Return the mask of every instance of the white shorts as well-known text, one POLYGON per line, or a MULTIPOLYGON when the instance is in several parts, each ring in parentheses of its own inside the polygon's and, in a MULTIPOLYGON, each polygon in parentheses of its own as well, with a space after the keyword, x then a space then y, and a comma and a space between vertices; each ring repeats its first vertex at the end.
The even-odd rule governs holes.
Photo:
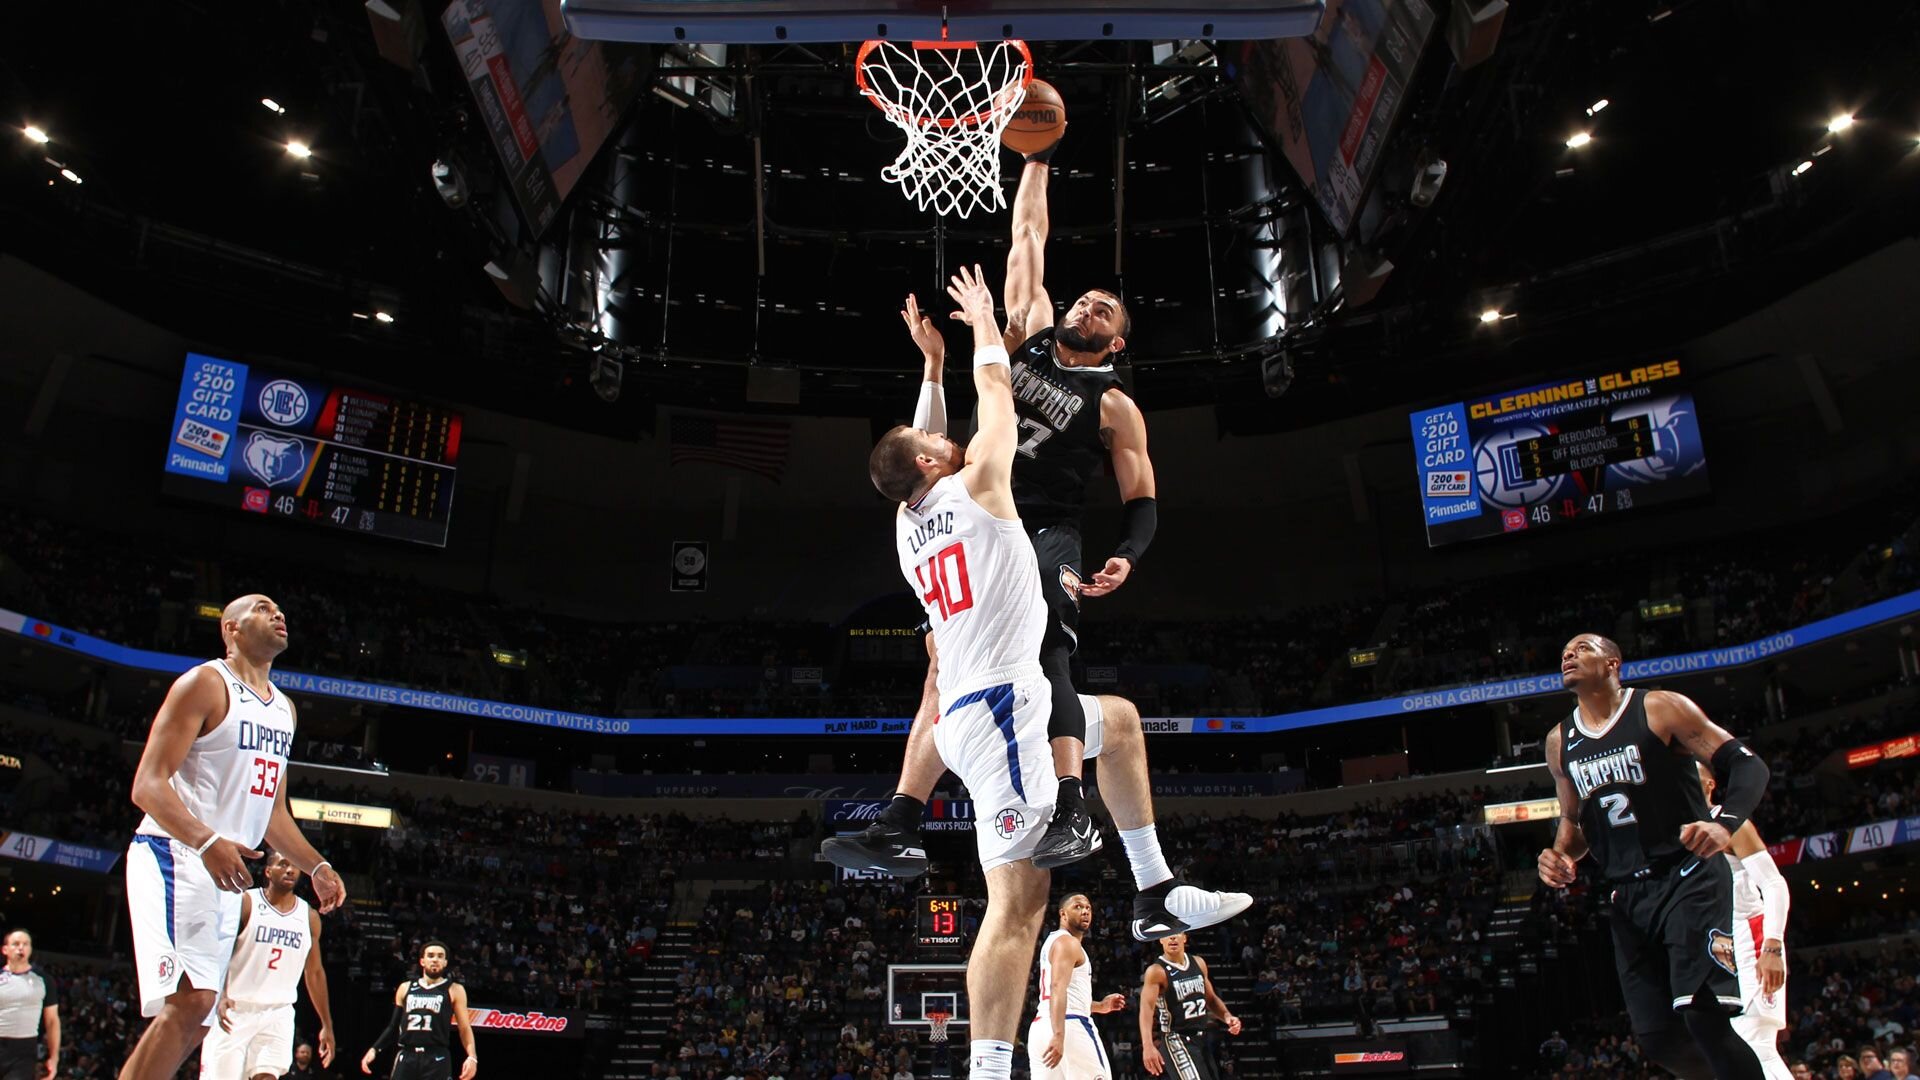
POLYGON ((1739 992, 1744 1009, 1743 1016, 1766 1028, 1778 1029, 1786 1027, 1786 987, 1784 983, 1779 991, 1770 996, 1763 994, 1757 968, 1759 953, 1762 946, 1762 916, 1757 914, 1744 918, 1735 914, 1735 947, 1739 992))
MULTIPOLYGON (((142 1015, 151 1018, 159 1013, 167 998, 179 990, 183 977, 194 989, 221 991, 238 930, 243 894, 218 890, 195 851, 169 838, 136 834, 128 850, 125 875, 142 1015)), ((205 1023, 213 1024, 211 1011, 205 1023)))
POLYGON ((1031 857, 1048 824, 1058 792, 1047 731, 1051 705, 1051 690, 1042 676, 963 693, 944 707, 934 729, 935 744, 944 764, 958 776, 970 792, 976 808, 975 836, 983 871, 1031 857))
POLYGON ((1085 733, 1083 759, 1090 760, 1099 757, 1103 748, 1103 712, 1097 696, 1081 694, 1078 698, 1085 717, 1085 733))
POLYGON ((291 1067, 295 1023, 294 1008, 292 1004, 259 1006, 236 1003, 228 1013, 233 1031, 224 1031, 216 1024, 208 1034, 201 1048, 201 1077, 205 1080, 248 1080, 260 1074, 283 1076, 291 1067))
POLYGON ((1030 1025, 1027 1037, 1031 1080, 1110 1080, 1112 1070, 1097 1031, 1089 1017, 1068 1013, 1065 1028, 1065 1043, 1059 1064, 1051 1069, 1042 1065, 1042 1056, 1052 1039, 1050 1024, 1045 1019, 1035 1018, 1030 1025))

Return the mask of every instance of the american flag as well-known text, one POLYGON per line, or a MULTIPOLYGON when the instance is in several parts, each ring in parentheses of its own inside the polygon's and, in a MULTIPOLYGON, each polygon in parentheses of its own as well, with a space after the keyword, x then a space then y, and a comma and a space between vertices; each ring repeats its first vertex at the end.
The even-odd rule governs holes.
POLYGON ((676 413, 672 418, 670 432, 670 460, 673 465, 695 461, 716 463, 756 473, 776 483, 780 481, 789 450, 791 431, 790 422, 724 418, 676 413))

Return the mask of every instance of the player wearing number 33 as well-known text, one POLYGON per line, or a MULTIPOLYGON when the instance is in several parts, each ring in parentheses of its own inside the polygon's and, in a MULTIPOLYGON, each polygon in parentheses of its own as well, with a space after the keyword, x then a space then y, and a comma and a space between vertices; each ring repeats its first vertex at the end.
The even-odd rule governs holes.
POLYGON ((1741 990, 1734 919, 1736 883, 1726 854, 1767 790, 1767 764, 1713 722, 1685 695, 1621 686, 1621 653, 1615 642, 1596 634, 1580 634, 1562 652, 1563 684, 1577 696, 1576 710, 1548 734, 1544 754, 1556 785, 1560 814, 1554 845, 1539 854, 1538 875, 1551 888, 1573 884, 1579 860, 1590 852, 1610 897, 1610 919, 1618 972, 1635 1036, 1650 1058, 1678 1077, 1713 1076, 1725 1080, 1763 1080, 1762 1062, 1729 1021, 1749 1005, 1741 990), (1722 804, 1709 809, 1695 762, 1709 766, 1722 804))
POLYGON ((248 594, 227 604, 220 620, 225 657, 194 667, 174 682, 155 717, 133 782, 132 801, 145 813, 127 854, 126 881, 142 1014, 153 1019, 120 1074, 121 1080, 158 1080, 171 1076, 206 1036, 233 951, 245 892, 253 883, 245 860, 259 857, 263 838, 311 878, 323 914, 346 899, 342 879, 307 841, 287 808, 286 771, 297 718, 293 705, 270 681, 272 662, 289 644, 286 616, 269 597, 248 594))

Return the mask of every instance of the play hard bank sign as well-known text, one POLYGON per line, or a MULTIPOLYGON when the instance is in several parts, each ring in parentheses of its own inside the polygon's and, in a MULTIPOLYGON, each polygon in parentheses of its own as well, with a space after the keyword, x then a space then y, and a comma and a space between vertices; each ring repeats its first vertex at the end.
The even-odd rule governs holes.
POLYGON ((476 1030, 500 1031, 523 1034, 578 1038, 584 1037, 585 1024, 581 1015, 571 1012, 517 1011, 484 1007, 470 1008, 470 1024, 476 1030))

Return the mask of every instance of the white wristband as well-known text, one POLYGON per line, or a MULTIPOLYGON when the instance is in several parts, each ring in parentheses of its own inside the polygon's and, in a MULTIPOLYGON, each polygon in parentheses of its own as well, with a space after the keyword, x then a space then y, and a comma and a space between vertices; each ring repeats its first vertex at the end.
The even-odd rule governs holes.
POLYGON ((317 875, 318 871, 323 868, 331 868, 330 860, 323 860, 315 865, 308 875, 310 876, 317 875))
POLYGON ((995 365, 1006 367, 1010 367, 1010 359, 1004 346, 998 344, 977 348, 973 355, 973 365, 976 370, 986 366, 995 365))
POLYGON ((217 832, 211 833, 205 841, 195 849, 196 856, 203 856, 208 849, 220 838, 217 832))

